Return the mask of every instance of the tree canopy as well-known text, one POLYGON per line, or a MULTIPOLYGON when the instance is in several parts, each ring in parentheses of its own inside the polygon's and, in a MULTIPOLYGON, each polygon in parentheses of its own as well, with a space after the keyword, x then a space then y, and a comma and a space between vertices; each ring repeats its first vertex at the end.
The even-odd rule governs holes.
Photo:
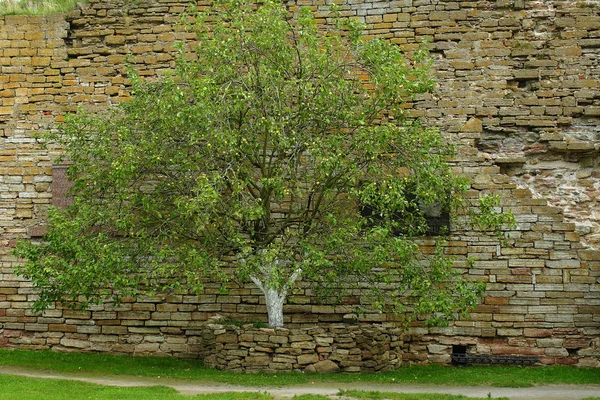
POLYGON ((466 182, 452 174, 447 163, 451 150, 437 130, 425 127, 406 113, 410 98, 433 89, 427 52, 421 48, 408 59, 398 47, 384 40, 362 38, 360 24, 337 17, 328 29, 317 24, 311 12, 304 8, 292 17, 283 5, 269 0, 258 3, 232 0, 217 3, 207 14, 194 14, 193 28, 199 34, 195 56, 182 55, 171 75, 148 81, 132 75, 132 99, 102 113, 90 114, 83 111, 69 117, 59 133, 53 136, 67 151, 74 204, 65 210, 50 210, 47 233, 41 243, 21 242, 15 253, 27 259, 22 271, 41 291, 36 306, 41 310, 56 301, 82 306, 141 293, 179 290, 201 292, 206 282, 252 281, 264 292, 271 326, 282 326, 281 308, 289 291, 302 279, 329 295, 360 291, 368 305, 385 312, 427 314, 429 323, 440 323, 475 305, 484 288, 452 272, 452 261, 440 252, 425 258, 414 239, 427 233, 427 210, 451 211, 464 191, 466 182))

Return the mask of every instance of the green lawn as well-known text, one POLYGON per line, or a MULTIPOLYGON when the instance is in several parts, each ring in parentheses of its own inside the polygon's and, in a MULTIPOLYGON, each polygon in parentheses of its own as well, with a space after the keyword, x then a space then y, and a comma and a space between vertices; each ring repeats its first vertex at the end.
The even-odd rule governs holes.
POLYGON ((0 375, 0 400, 77 400, 81 399, 102 400, 211 400, 272 400, 272 396, 259 393, 224 393, 207 395, 187 396, 179 394, 175 389, 161 386, 145 387, 112 387, 74 381, 51 379, 32 378, 10 375, 0 375))
MULTIPOLYGON (((358 400, 433 400, 486 400, 482 398, 469 397, 460 395, 443 394, 431 393, 433 394, 421 393, 416 394, 394 393, 384 393, 382 392, 349 390, 347 391, 341 391, 340 393, 358 400)), ((510 400, 503 396, 502 398, 493 398, 496 400, 510 400)))
MULTIPOLYGON (((465 397, 467 396, 444 394, 430 394, 422 393, 416 394, 394 393, 371 392, 357 391, 351 390, 353 391, 340 391, 340 395, 342 395, 346 398, 350 397, 357 400, 439 400, 487 400, 483 398, 465 397)), ((325 396, 307 394, 307 395, 294 396, 293 400, 332 400, 325 396)), ((504 397, 502 398, 494 398, 494 400, 510 400, 504 397)))
POLYGON ((366 374, 308 375, 300 373, 256 374, 243 374, 219 371, 204 367, 199 360, 182 360, 165 357, 144 357, 118 356, 101 354, 65 353, 0 349, 0 365, 26 367, 82 375, 131 375, 166 379, 193 380, 197 382, 215 382, 256 386, 277 386, 299 384, 314 382, 358 382, 468 385, 486 385, 516 387, 523 387, 542 384, 600 384, 600 369, 577 368, 565 366, 543 367, 513 367, 491 366, 456 367, 438 365, 405 367, 388 373, 366 374))
MULTIPOLYGON (((75 381, 35 378, 7 375, 0 375, 0 400, 68 400, 79 399, 102 400, 241 400, 274 400, 272 395, 261 393, 225 393, 189 396, 178 394, 174 389, 162 386, 146 387, 111 387, 75 381)), ((358 400, 379 400, 383 399, 394 400, 486 400, 481 398, 471 398, 458 395, 436 394, 412 394, 353 391, 341 391, 340 394, 358 400)), ((330 400, 327 396, 307 394, 295 396, 293 400, 330 400)), ((509 400, 504 397, 498 400, 509 400)))

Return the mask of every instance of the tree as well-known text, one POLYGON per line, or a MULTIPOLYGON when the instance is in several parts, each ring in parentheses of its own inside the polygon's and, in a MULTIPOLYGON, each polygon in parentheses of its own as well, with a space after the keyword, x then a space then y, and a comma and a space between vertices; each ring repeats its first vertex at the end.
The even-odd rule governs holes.
POLYGON ((452 175, 446 161, 452 150, 437 132, 406 116, 407 100, 433 88, 426 50, 415 51, 410 62, 398 47, 383 40, 362 39, 360 24, 339 19, 334 29, 323 31, 306 8, 291 19, 284 6, 270 0, 259 5, 232 0, 216 4, 209 15, 197 14, 194 25, 199 37, 195 57, 182 56, 172 74, 150 82, 133 76, 132 99, 102 114, 79 113, 68 118, 60 133, 52 137, 64 147, 72 164, 68 171, 73 183, 74 204, 65 211, 50 210, 47 234, 41 243, 21 242, 15 253, 28 260, 21 272, 41 290, 36 306, 40 310, 57 301, 81 306, 145 292, 180 290, 201 291, 207 281, 251 280, 265 295, 270 327, 283 326, 282 307, 289 292, 300 279, 314 283, 326 296, 361 290, 370 305, 382 311, 427 314, 429 323, 440 323, 474 306, 483 290, 481 283, 470 283, 452 271, 452 261, 440 253, 424 258, 414 239, 426 232, 426 209, 452 210, 466 186, 464 180, 452 175))

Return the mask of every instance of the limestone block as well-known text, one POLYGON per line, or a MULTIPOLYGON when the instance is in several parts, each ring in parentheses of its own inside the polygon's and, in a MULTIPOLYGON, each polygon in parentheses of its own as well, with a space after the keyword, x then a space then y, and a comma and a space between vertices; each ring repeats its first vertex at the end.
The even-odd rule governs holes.
POLYGON ((431 344, 427 346, 429 353, 434 354, 445 354, 448 352, 449 346, 443 345, 433 344, 431 344))
POLYGON ((330 373, 336 373, 340 371, 339 366, 334 362, 330 360, 324 360, 308 366, 303 371, 308 374, 315 373, 327 374, 330 373))
POLYGON ((546 356, 559 357, 565 357, 569 356, 569 352, 566 349, 562 348, 549 348, 545 349, 544 353, 546 356))
POLYGON ((569 338, 564 341, 563 347, 567 349, 584 349, 590 347, 591 343, 591 340, 586 338, 569 338))
POLYGON ((222 333, 224 334, 217 335, 216 338, 216 342, 219 343, 237 343, 238 341, 238 335, 234 333, 222 333))
POLYGON ((313 364, 318 362, 319 360, 319 356, 315 353, 311 353, 313 354, 304 354, 297 357, 297 361, 299 365, 313 364))
POLYGON ((583 358, 579 359, 578 366, 588 368, 596 368, 600 367, 600 359, 597 357, 585 357, 587 358, 583 358))
POLYGON ((273 343, 282 344, 287 344, 289 340, 287 336, 279 335, 271 335, 273 336, 269 336, 269 342, 273 343))
POLYGON ((543 348, 562 348, 564 341, 564 339, 542 338, 540 339, 536 339, 537 346, 543 348))
POLYGON ((73 339, 64 338, 59 341, 62 346, 75 348, 80 349, 90 348, 91 344, 88 340, 83 340, 73 339))

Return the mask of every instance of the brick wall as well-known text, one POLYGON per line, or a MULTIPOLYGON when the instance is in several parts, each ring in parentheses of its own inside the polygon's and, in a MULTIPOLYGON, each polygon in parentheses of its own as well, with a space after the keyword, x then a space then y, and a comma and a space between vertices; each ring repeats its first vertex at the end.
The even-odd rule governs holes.
MULTIPOLYGON (((472 179, 471 199, 482 193, 499 193, 503 207, 514 211, 519 225, 507 234, 509 246, 503 246, 493 237, 477 232, 461 231, 457 224, 446 250, 458 258, 457 266, 474 278, 488 281, 488 293, 470 320, 458 321, 448 328, 428 330, 416 323, 404 344, 404 362, 449 362, 452 345, 466 345, 469 352, 539 355, 542 362, 599 366, 600 308, 600 210, 599 127, 600 111, 600 10, 584 2, 503 0, 468 2, 433 0, 369 1, 346 0, 341 3, 341 15, 358 17, 368 24, 370 35, 384 37, 411 51, 423 38, 429 38, 439 84, 435 92, 414 101, 414 113, 442 130, 460 149, 453 161, 455 171, 472 179), (466 268, 466 257, 478 257, 471 269, 466 268)), ((216 287, 209 287, 201 297, 183 293, 125 302, 117 309, 108 305, 84 311, 49 310, 40 316, 29 309, 36 294, 29 283, 12 273, 17 261, 9 252, 17 239, 38 235, 52 197, 52 162, 60 149, 43 149, 32 135, 51 128, 79 106, 102 109, 129 97, 123 62, 129 53, 143 76, 152 77, 173 66, 176 42, 194 39, 174 25, 188 2, 171 0, 131 2, 97 0, 65 17, 0 16, 0 345, 143 354, 173 354, 192 358, 200 353, 200 325, 217 312, 241 320, 265 319, 266 308, 256 287, 233 288, 229 296, 220 295, 216 287)), ((302 284, 284 310, 287 326, 351 322, 348 308, 316 304, 302 284)), ((311 6, 326 24, 329 8, 317 0, 288 1, 291 11, 301 4, 311 6)), ((362 322, 393 322, 394 316, 367 314, 362 322)))

